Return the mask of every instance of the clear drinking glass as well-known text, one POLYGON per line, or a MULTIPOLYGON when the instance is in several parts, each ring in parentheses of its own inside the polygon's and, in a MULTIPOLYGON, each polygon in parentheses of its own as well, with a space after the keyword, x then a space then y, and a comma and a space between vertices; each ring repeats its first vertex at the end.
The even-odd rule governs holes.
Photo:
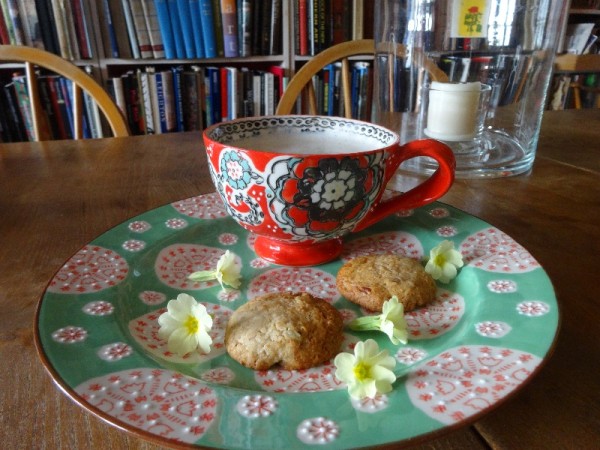
MULTIPOLYGON (((534 162, 540 126, 559 38, 567 16, 567 2, 562 0, 375 0, 375 33, 376 49, 374 69, 374 97, 373 120, 399 133, 403 143, 416 139, 434 137, 448 144, 453 150, 457 159, 457 177, 466 178, 516 175, 528 171, 534 162), (463 133, 451 129, 453 120, 460 125, 471 115, 480 119, 476 133, 463 133), (429 119, 447 134, 427 133, 429 119), (476 99, 471 85, 485 86, 476 99), (437 106, 435 119, 430 118, 432 101, 437 106), (441 103, 438 98, 440 88, 444 91, 441 103), (468 111, 469 104, 478 111, 468 111)), ((435 169, 435 163, 426 157, 404 163, 400 170, 426 173, 435 169)))

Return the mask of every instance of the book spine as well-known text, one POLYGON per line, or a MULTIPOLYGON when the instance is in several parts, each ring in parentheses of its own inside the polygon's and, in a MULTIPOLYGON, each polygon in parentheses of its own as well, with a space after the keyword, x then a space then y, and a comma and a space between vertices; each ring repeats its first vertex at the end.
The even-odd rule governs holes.
POLYGON ((196 52, 194 36, 194 31, 192 28, 190 4, 189 0, 175 0, 177 10, 176 14, 179 19, 179 26, 183 43, 184 53, 184 58, 196 58, 196 52))
POLYGON ((200 0, 188 0, 189 4, 190 16, 192 33, 194 42, 195 52, 195 58, 205 58, 205 50, 204 39, 201 20, 200 5, 200 0))
POLYGON ((203 68, 197 66, 193 66, 192 69, 196 76, 197 91, 197 95, 199 100, 199 113, 200 115, 198 119, 199 123, 198 124, 199 130, 203 130, 207 121, 206 91, 205 89, 206 81, 205 72, 203 68))
POLYGON ((70 139, 74 138, 75 134, 74 126, 74 122, 72 94, 72 82, 68 82, 70 81, 62 76, 57 79, 58 83, 58 87, 60 91, 65 104, 65 108, 67 115, 66 121, 67 127, 67 133, 70 137, 70 139))
POLYGON ((132 58, 132 51, 128 34, 127 26, 124 15, 122 1, 120 0, 104 0, 109 3, 110 19, 112 23, 112 29, 114 30, 115 42, 117 49, 118 57, 126 59, 132 58))
POLYGON ((325 49, 327 45, 326 40, 326 29, 327 21, 325 11, 326 11, 325 4, 325 0, 317 0, 316 6, 315 29, 315 38, 317 42, 317 52, 321 52, 325 49))
POLYGON ((165 103, 165 96, 164 81, 163 72, 159 71, 155 73, 156 87, 157 109, 158 113, 158 117, 160 128, 160 133, 167 133, 168 131, 165 103))
POLYGON ((28 138, 23 119, 20 112, 20 107, 18 103, 18 99, 16 93, 15 83, 11 81, 4 86, 4 93, 8 109, 10 123, 12 126, 13 136, 15 141, 26 141, 28 138))
POLYGON ((198 91, 196 73, 193 71, 186 71, 182 73, 182 95, 186 100, 182 105, 184 121, 184 131, 192 131, 199 130, 198 125, 198 118, 200 114, 199 108, 200 104, 198 96, 198 91))
POLYGON ((281 0, 272 0, 271 17, 271 22, 269 44, 270 45, 269 50, 269 55, 276 55, 281 53, 282 45, 282 4, 281 0))
POLYGON ((127 32, 132 53, 133 59, 140 59, 141 57, 140 49, 137 37, 130 0, 122 0, 122 9, 125 20, 127 32))
POLYGON ((6 0, 8 13, 8 18, 12 24, 14 40, 13 45, 27 45, 24 31, 24 27, 21 16, 20 17, 19 6, 16 0, 6 0))
POLYGON ((183 66, 171 68, 172 75, 173 95, 173 100, 175 112, 175 131, 184 131, 184 124, 183 95, 182 82, 183 66))
POLYGON ((81 0, 72 0, 72 5, 73 21, 75 33, 80 52, 81 58, 86 59, 90 59, 92 55, 91 45, 89 40, 89 36, 86 23, 86 16, 83 5, 81 0))
POLYGON ((127 110, 125 98, 125 94, 123 81, 122 77, 115 77, 111 79, 113 84, 114 98, 115 102, 125 117, 127 116, 127 110))
POLYGON ((47 117, 51 135, 53 139, 58 139, 59 137, 57 118, 54 111, 50 94, 48 86, 48 81, 46 76, 39 76, 38 79, 38 88, 40 99, 41 104, 46 116, 47 117))
POLYGON ((60 48, 58 44, 58 40, 57 33, 55 28, 51 5, 47 2, 41 1, 36 1, 35 4, 37 15, 39 20, 40 32, 44 45, 44 49, 56 54, 60 54, 60 48))
POLYGON ((316 55, 315 26, 315 0, 307 0, 307 31, 308 51, 308 55, 316 55))
POLYGON ((228 120, 228 111, 229 93, 227 87, 227 68, 223 67, 220 70, 220 106, 221 116, 220 120, 224 121, 228 120))
POLYGON ((261 46, 260 55, 269 55, 270 51, 271 25, 272 15, 271 17, 272 9, 272 4, 271 0, 269 0, 262 3, 262 13, 260 33, 261 37, 261 46))
POLYGON ((153 117, 152 103, 150 94, 149 77, 148 73, 140 70, 137 74, 139 89, 140 103, 144 116, 145 134, 155 134, 154 115, 153 117))
POLYGON ((352 34, 352 40, 358 40, 363 39, 364 4, 363 0, 352 0, 353 4, 353 11, 352 34))
POLYGON ((165 53, 161 35, 160 27, 155 5, 153 0, 141 0, 142 7, 152 49, 153 57, 156 59, 161 59, 165 57, 165 53))
POLYGON ((23 23, 27 45, 44 50, 44 45, 40 31, 39 18, 36 9, 35 0, 21 0, 19 5, 23 23))
POLYGON ((167 0, 167 4, 171 26, 175 47, 176 57, 179 59, 184 59, 186 56, 185 44, 184 44, 182 27, 178 11, 177 0, 167 0))
POLYGON ((235 0, 220 0, 221 4, 221 17, 223 33, 224 53, 224 57, 239 57, 238 40, 237 19, 236 4, 235 0))
POLYGON ((274 92, 275 88, 274 83, 274 75, 269 72, 265 72, 263 76, 265 81, 264 96, 264 100, 265 110, 264 115, 273 115, 275 107, 275 97, 274 92))
POLYGON ((239 45, 240 56, 244 57, 248 57, 252 55, 252 37, 253 31, 252 24, 253 26, 252 15, 253 3, 249 0, 241 0, 241 11, 239 11, 240 20, 239 27, 240 28, 239 35, 240 36, 239 45))
POLYGON ((57 81, 58 77, 56 76, 49 76, 47 79, 50 96, 54 110, 54 112, 58 125, 58 137, 61 139, 69 139, 66 123, 68 120, 68 114, 64 98, 57 81))
POLYGON ((127 114, 131 131, 135 135, 141 134, 143 129, 142 122, 142 117, 140 116, 139 97, 139 91, 137 79, 132 72, 128 72, 126 76, 123 77, 126 102, 127 114))
POLYGON ((173 32, 169 15, 169 11, 167 3, 167 0, 154 0, 161 35, 164 48, 165 56, 168 59, 174 59, 177 57, 173 32))
POLYGON ((231 68, 227 68, 227 74, 228 108, 228 119, 231 120, 238 118, 239 110, 239 104, 238 100, 239 96, 238 69, 234 67, 229 67, 231 68))
POLYGON ((332 44, 338 44, 344 41, 344 0, 331 0, 330 24, 331 30, 331 38, 332 44))
POLYGON ((200 18, 206 57, 209 58, 213 58, 217 56, 217 51, 215 33, 213 10, 211 0, 199 0, 200 18))
POLYGON ((10 45, 10 38, 4 15, 3 7, 0 4, 0 44, 5 45, 10 45))
POLYGON ((162 134, 162 129, 160 113, 157 84, 157 75, 153 67, 149 67, 145 69, 148 74, 149 87, 149 91, 151 102, 151 108, 153 116, 154 132, 156 134, 162 134))
POLYGON ((62 0, 60 5, 62 13, 64 17, 64 21, 66 25, 67 38, 73 54, 73 58, 77 60, 81 58, 81 52, 78 44, 78 40, 77 35, 75 30, 74 15, 71 5, 71 0, 62 0))
POLYGON ((212 7, 214 22, 214 32, 215 36, 217 53, 217 57, 224 57, 224 44, 223 25, 221 17, 221 0, 212 0, 212 7))
POLYGON ((146 20, 141 0, 128 0, 130 6, 134 29, 137 41, 139 52, 141 58, 151 58, 154 56, 151 43, 146 20))
POLYGON ((28 140, 34 142, 35 138, 33 127, 32 113, 29 101, 29 96, 28 94, 24 76, 13 77, 13 81, 16 94, 17 102, 28 140))
POLYGON ((285 70, 282 66, 270 66, 269 70, 274 76, 274 80, 277 94, 274 99, 278 102, 280 98, 285 90, 285 85, 286 81, 285 70))
POLYGON ((172 132, 176 131, 176 118, 174 94, 173 82, 173 78, 171 70, 166 70, 162 72, 162 84, 164 99, 164 111, 166 124, 166 128, 167 132, 172 132))
POLYGON ((7 44, 15 45, 15 34, 13 22, 12 22, 8 7, 8 0, 0 0, 0 7, 1 7, 4 19, 4 23, 6 27, 6 31, 8 35, 9 40, 7 44))
POLYGON ((211 80, 212 76, 212 72, 211 68, 205 68, 205 84, 204 86, 205 90, 204 94, 205 102, 206 119, 205 123, 207 127, 214 123, 213 117, 214 111, 213 113, 212 96, 212 82, 211 80))
POLYGON ((296 0, 298 3, 298 21, 296 22, 296 26, 298 30, 299 50, 298 55, 305 56, 309 54, 308 47, 308 32, 307 28, 308 22, 308 11, 307 0, 296 0))
POLYGON ((251 50, 253 55, 262 55, 262 35, 261 30, 263 25, 262 21, 263 15, 262 11, 264 6, 264 2, 253 2, 252 17, 252 27, 253 31, 251 45, 251 50))
POLYGON ((241 106, 243 117, 250 117, 254 116, 253 109, 253 84, 252 75, 251 71, 246 68, 242 68, 241 73, 242 77, 241 86, 241 91, 242 95, 241 102, 241 106))
POLYGON ((222 120, 221 109, 221 98, 220 75, 220 68, 212 67, 207 69, 208 80, 207 84, 209 87, 209 97, 207 97, 207 102, 210 102, 211 108, 211 124, 217 123, 222 120))
POLYGON ((101 125, 98 120, 99 117, 96 105, 91 97, 88 93, 84 91, 83 93, 83 97, 86 115, 88 120, 88 124, 90 128, 90 137, 94 139, 102 137, 101 125))

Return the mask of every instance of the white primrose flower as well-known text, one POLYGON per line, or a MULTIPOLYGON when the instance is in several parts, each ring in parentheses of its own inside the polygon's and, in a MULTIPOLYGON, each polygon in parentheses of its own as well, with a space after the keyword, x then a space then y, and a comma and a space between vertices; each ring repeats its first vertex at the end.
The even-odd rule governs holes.
POLYGON ((177 297, 177 299, 169 301, 167 305, 167 311, 159 316, 158 321, 160 328, 157 335, 162 339, 167 340, 168 350, 181 356, 196 350, 198 347, 205 354, 210 352, 210 347, 212 343, 212 339, 208 333, 211 329, 213 324, 213 320, 206 310, 205 306, 195 300, 191 295, 181 293, 177 297))
POLYGON ((225 284, 237 289, 241 284, 241 267, 236 263, 235 254, 234 254, 228 250, 218 259, 216 270, 198 271, 193 273, 188 276, 190 280, 198 282, 208 281, 216 279, 224 290, 225 284))
POLYGON ((405 344, 408 342, 408 338, 407 323, 404 316, 404 308, 403 304, 399 302, 397 297, 393 296, 383 304, 382 310, 382 314, 373 316, 364 316, 356 319, 350 322, 349 326, 352 330, 359 331, 367 331, 371 330, 380 331, 386 333, 394 345, 405 344))
POLYGON ((334 360, 336 368, 335 376, 341 381, 346 383, 350 396, 356 399, 361 399, 366 397, 373 398, 378 394, 386 394, 392 390, 392 385, 395 381, 396 377, 392 370, 396 366, 396 361, 393 357, 389 355, 387 350, 380 351, 377 343, 371 339, 357 343, 354 349, 354 354, 344 352, 337 355, 334 360))
POLYGON ((445 240, 430 250, 430 256, 425 267, 425 271, 431 275, 433 279, 438 280, 443 283, 448 283, 457 276, 457 269, 462 267, 464 265, 462 255, 459 251, 455 250, 453 242, 445 240))

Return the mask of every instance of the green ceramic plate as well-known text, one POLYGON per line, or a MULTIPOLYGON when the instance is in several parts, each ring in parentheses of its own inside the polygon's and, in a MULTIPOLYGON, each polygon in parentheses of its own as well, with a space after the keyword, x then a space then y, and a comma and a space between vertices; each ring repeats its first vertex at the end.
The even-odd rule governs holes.
POLYGON ((55 381, 77 404, 121 428, 167 445, 200 446, 223 448, 307 448, 316 445, 332 448, 362 447, 395 442, 410 443, 449 428, 465 425, 481 417, 528 382, 546 359, 556 337, 560 313, 549 277, 527 250, 497 228, 449 206, 436 203, 401 216, 396 215, 363 232, 348 236, 341 259, 318 267, 295 268, 272 265, 254 255, 252 237, 227 216, 216 193, 176 202, 146 213, 112 229, 81 249, 60 269, 50 283, 38 307, 36 338, 42 360, 55 381), (331 362, 306 371, 273 370, 259 373, 242 367, 226 354, 222 340, 229 315, 247 300, 267 292, 305 290, 332 303, 348 321, 365 313, 339 295, 335 283, 336 273, 345 260, 363 254, 394 252, 420 259, 443 239, 451 239, 463 254, 466 264, 452 283, 439 286, 436 303, 407 315, 411 338, 407 346, 393 346, 384 334, 347 332, 344 347, 349 350, 356 341, 374 338, 397 359, 397 381, 391 394, 354 402, 334 376, 331 362), (167 302, 184 291, 205 304, 214 318, 212 353, 181 358, 169 353, 157 334, 157 319, 167 302), (186 276, 193 271, 213 268, 226 249, 236 254, 242 265, 243 284, 240 290, 223 290, 214 282, 193 283, 186 276))

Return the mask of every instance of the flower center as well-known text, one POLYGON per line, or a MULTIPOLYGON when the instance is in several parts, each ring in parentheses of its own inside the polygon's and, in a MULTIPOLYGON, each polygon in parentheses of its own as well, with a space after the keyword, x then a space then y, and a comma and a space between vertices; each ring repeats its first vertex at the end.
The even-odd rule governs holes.
POLYGON ((193 316, 189 315, 184 323, 184 326, 188 332, 188 334, 193 334, 197 333, 199 327, 199 323, 197 319, 193 316))
POLYGON ((435 256, 434 262, 437 266, 441 267, 446 263, 446 259, 443 254, 439 254, 435 256))
POLYGON ((358 362, 354 367, 353 371, 356 379, 361 382, 369 378, 370 370, 370 366, 369 366, 363 362, 358 362))

